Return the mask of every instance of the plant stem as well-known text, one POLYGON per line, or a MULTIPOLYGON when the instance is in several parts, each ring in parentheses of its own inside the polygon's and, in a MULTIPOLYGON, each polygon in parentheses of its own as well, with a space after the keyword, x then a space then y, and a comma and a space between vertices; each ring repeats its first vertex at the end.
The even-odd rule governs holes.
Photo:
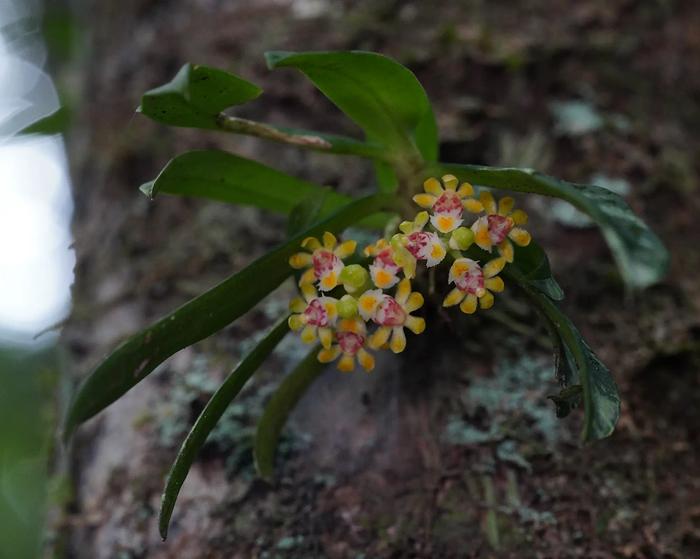
POLYGON ((389 153, 380 146, 337 135, 282 128, 251 120, 226 115, 222 113, 217 116, 216 122, 219 128, 223 131, 257 137, 277 142, 322 152, 338 154, 355 155, 390 162, 389 153))

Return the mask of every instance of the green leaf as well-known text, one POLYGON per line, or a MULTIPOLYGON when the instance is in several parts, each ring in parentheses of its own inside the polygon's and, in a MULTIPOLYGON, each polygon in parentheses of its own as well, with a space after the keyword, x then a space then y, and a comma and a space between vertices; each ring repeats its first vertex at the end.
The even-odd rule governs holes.
POLYGON ((289 213, 301 202, 311 197, 324 197, 323 215, 349 203, 352 199, 347 196, 341 195, 310 182, 299 179, 252 160, 224 152, 211 150, 187 152, 171 160, 154 180, 144 184, 139 189, 152 199, 159 193, 194 196, 235 204, 249 205, 285 214, 289 213))
POLYGON ((68 128, 71 118, 71 113, 67 107, 63 106, 52 113, 34 122, 17 133, 19 135, 38 134, 47 135, 60 134, 65 132, 68 128))
POLYGON ((554 300, 559 301, 564 299, 564 292, 553 276, 550 267, 548 258, 541 246, 532 240, 529 245, 525 247, 521 247, 514 244, 515 256, 513 265, 517 266, 527 281, 534 287, 549 297, 554 300))
POLYGON ((319 362, 316 356, 319 349, 318 346, 308 354, 282 382, 268 403, 257 426, 254 447, 254 453, 256 468, 260 476, 268 480, 272 478, 274 471, 274 458, 280 434, 290 413, 307 390, 324 369, 324 365, 319 362))
POLYGON ((225 327, 250 309, 291 275, 292 270, 288 265, 288 258, 299 250, 301 241, 307 236, 318 236, 324 231, 339 232, 366 216, 395 205, 395 198, 387 195, 375 195, 351 202, 331 216, 258 259, 247 267, 127 340, 99 365, 80 387, 69 408, 64 431, 66 438, 70 437, 76 427, 108 406, 137 384, 166 359, 181 349, 205 338, 225 327))
POLYGON ((231 373, 210 399, 186 437, 169 472, 163 494, 159 518, 159 527, 161 538, 166 539, 170 520, 177 497, 196 456, 206 441, 207 437, 221 418, 230 403, 239 393, 245 384, 284 337, 289 330, 286 317, 276 325, 240 363, 231 373))
MULTIPOLYGON (((583 440, 590 441, 604 438, 612 434, 620 413, 620 400, 616 385, 609 371, 587 344, 576 327, 551 299, 532 287, 516 267, 509 266, 502 272, 506 277, 516 282, 525 292, 547 321, 548 328, 555 337, 555 349, 558 353, 557 362, 559 368, 558 375, 565 389, 580 384, 584 408, 584 423, 582 431, 583 440)), ((565 411, 558 405, 558 412, 565 411)), ((572 388, 572 395, 576 391, 572 388)))
POLYGON ((291 237, 308 228, 320 218, 323 212, 323 209, 326 203, 326 197, 331 192, 329 188, 323 188, 319 194, 314 194, 305 198, 296 205, 289 214, 287 225, 287 235, 291 237))
POLYGON ((437 128, 427 95, 413 73, 406 68, 390 58, 371 52, 352 51, 348 52, 308 52, 304 53, 278 52, 265 53, 269 68, 293 67, 301 71, 341 110, 363 129, 370 140, 382 143, 392 152, 416 152, 416 146, 424 158, 431 161, 436 159, 437 151, 437 128))
POLYGON ((183 66, 172 81, 143 94, 141 105, 138 110, 150 118, 159 122, 175 126, 211 129, 218 129, 217 117, 220 112, 229 107, 247 102, 259 96, 262 91, 259 87, 234 75, 218 69, 188 63, 183 66))
POLYGON ((598 224, 612 252, 625 282, 633 288, 645 288, 661 280, 667 271, 670 256, 660 240, 640 218, 636 216, 620 196, 604 188, 592 185, 584 185, 566 182, 539 173, 530 169, 500 168, 471 165, 440 164, 431 169, 432 174, 452 173, 462 180, 487 187, 540 194, 565 200, 586 214, 598 224))

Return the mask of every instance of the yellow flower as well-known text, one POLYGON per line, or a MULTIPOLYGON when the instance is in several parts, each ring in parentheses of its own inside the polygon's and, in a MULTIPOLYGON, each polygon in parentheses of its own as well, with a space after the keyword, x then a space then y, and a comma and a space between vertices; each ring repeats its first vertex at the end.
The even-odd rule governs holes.
POLYGON ((413 197, 414 202, 423 208, 432 210, 431 223, 436 230, 443 234, 451 232, 463 223, 463 209, 477 214, 483 210, 482 204, 477 200, 473 198, 474 190, 471 184, 465 182, 458 187, 458 180, 455 176, 447 174, 442 177, 443 187, 438 179, 431 177, 424 182, 425 193, 418 194, 413 197))
POLYGON ((355 252, 357 242, 352 239, 338 244, 336 237, 331 232, 325 232, 322 238, 323 244, 316 237, 307 237, 300 245, 309 252, 296 253, 290 257, 289 262, 290 266, 295 269, 301 269, 308 268, 302 275, 299 282, 300 287, 318 281, 318 290, 329 291, 336 287, 339 281, 339 276, 344 267, 343 260, 355 252))
POLYGON ((530 234, 518 225, 524 225, 527 221, 527 214, 521 210, 513 210, 515 200, 511 197, 505 197, 500 200, 497 207, 493 195, 487 191, 481 191, 480 200, 487 215, 476 220, 472 227, 475 236, 474 241, 479 247, 490 252, 493 246, 497 246, 500 255, 508 262, 513 262, 514 255, 513 246, 511 240, 520 246, 527 246, 531 240, 530 234))
POLYGON ((333 330, 338 318, 337 299, 325 296, 318 297, 315 289, 312 285, 306 284, 301 289, 303 298, 295 298, 290 303, 290 309, 293 313, 289 319, 289 327, 294 331, 302 330, 301 335, 302 342, 311 343, 315 341, 317 336, 324 348, 330 348, 332 340, 333 330))
POLYGON ((410 279, 403 279, 399 284, 394 298, 385 294, 381 295, 372 315, 372 319, 379 327, 369 340, 369 346, 373 349, 379 349, 389 342, 389 348, 395 353, 402 352, 406 346, 406 339, 404 327, 409 329, 415 334, 421 334, 425 329, 425 319, 418 317, 413 317, 410 313, 422 307, 424 300, 422 295, 418 292, 411 292, 410 279))
POLYGON ((443 302, 443 306, 447 307, 460 304, 460 310, 470 315, 476 311, 478 301, 482 309, 487 309, 493 306, 494 302, 493 292, 502 292, 504 288, 503 280, 497 275, 507 263, 503 257, 489 261, 483 268, 476 261, 466 258, 460 258, 454 261, 449 272, 449 282, 454 283, 456 287, 446 296, 443 302))
POLYGON ((375 362, 374 358, 365 348, 367 337, 366 325, 360 317, 345 319, 339 321, 336 333, 337 342, 329 347, 321 349, 317 356, 319 361, 323 363, 328 363, 340 358, 338 365, 339 371, 350 372, 354 370, 356 361, 368 372, 374 368, 375 362))
POLYGON ((432 267, 442 262, 446 255, 446 249, 443 242, 436 233, 423 231, 429 219, 428 213, 424 211, 417 214, 414 221, 403 221, 398 228, 403 232, 392 237, 393 258, 396 263, 403 268, 406 279, 415 277, 416 262, 423 259, 428 267, 432 267))
POLYGON ((381 289, 387 289, 396 285, 399 281, 398 274, 401 268, 395 261, 393 255, 393 250, 388 240, 381 238, 373 245, 368 245, 365 249, 365 255, 375 257, 369 267, 370 275, 375 286, 381 289))

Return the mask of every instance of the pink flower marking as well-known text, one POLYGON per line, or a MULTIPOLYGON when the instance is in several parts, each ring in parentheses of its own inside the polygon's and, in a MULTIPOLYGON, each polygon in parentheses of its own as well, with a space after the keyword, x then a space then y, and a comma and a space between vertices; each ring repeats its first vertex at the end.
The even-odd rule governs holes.
POLYGON ((464 292, 471 294, 479 295, 484 292, 484 276, 480 267, 476 266, 465 273, 455 278, 454 282, 458 289, 464 292))
POLYGON ((360 334, 352 332, 338 332, 337 335, 338 344, 342 352, 354 356, 363 346, 366 338, 360 334))
POLYGON ((494 214, 487 216, 488 221, 489 235, 491 242, 495 245, 497 245, 504 241, 513 227, 513 221, 506 217, 494 214))
POLYGON ((432 208, 436 214, 453 214, 457 217, 461 216, 463 211, 462 202, 459 196, 456 192, 447 189, 435 202, 432 208))
POLYGON ((321 249, 314 251, 312 260, 313 262, 315 277, 318 279, 342 265, 342 261, 332 252, 328 250, 321 249))
POLYGON ((327 310, 320 299, 316 298, 311 301, 304 312, 308 324, 312 326, 325 327, 329 326, 329 319, 327 310))
POLYGON ((397 301, 393 297, 386 295, 378 306, 374 320, 378 325, 392 327, 401 326, 405 323, 406 317, 406 313, 397 301))

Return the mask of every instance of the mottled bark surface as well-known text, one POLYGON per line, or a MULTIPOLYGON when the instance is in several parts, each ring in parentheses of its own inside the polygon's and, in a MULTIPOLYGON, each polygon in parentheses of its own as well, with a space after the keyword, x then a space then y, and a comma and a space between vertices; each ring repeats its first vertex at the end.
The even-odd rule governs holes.
POLYGON ((516 292, 500 298, 494 313, 462 323, 452 314, 436 313, 432 335, 415 339, 403 359, 382 357, 373 375, 325 373, 301 405, 281 448, 276 481, 271 487, 253 478, 249 442, 256 416, 280 377, 304 351, 292 340, 286 341, 232 409, 190 473, 175 510, 170 539, 159 542, 156 519, 164 476, 186 431, 216 385, 262 330, 283 312, 292 286, 286 285, 223 333, 183 351, 82 430, 73 448, 74 501, 67 511, 68 558, 318 557, 691 557, 700 554, 699 362, 700 335, 697 240, 700 67, 700 9, 692 2, 649 3, 588 1, 572 4, 545 0, 498 7, 486 2, 453 2, 440 7, 424 2, 255 1, 251 2, 122 0, 78 4, 87 34, 79 121, 70 143, 77 203, 75 230, 78 264, 74 315, 64 334, 77 380, 123 338, 242 267, 283 238, 283 220, 254 210, 165 196, 149 203, 137 190, 173 156, 191 148, 226 148, 296 175, 355 194, 371 187, 371 167, 351 159, 310 153, 242 137, 161 127, 132 114, 142 92, 169 79, 186 60, 231 69, 265 88, 264 95, 235 114, 276 123, 355 135, 358 131, 297 73, 264 69, 264 50, 367 49, 390 54, 414 69, 436 106, 444 160, 530 166, 582 183, 598 173, 630 182, 629 203, 652 224, 674 253, 669 281, 642 294, 625 294, 603 241, 594 229, 562 226, 558 206, 529 199, 533 232, 550 251, 553 267, 567 294, 566 307, 618 380, 624 403, 620 427, 611 439, 585 448, 577 443, 579 416, 558 422, 546 397, 555 387, 551 359, 535 319, 516 292), (603 125, 586 135, 557 132, 551 102, 582 99, 603 116, 603 125))

